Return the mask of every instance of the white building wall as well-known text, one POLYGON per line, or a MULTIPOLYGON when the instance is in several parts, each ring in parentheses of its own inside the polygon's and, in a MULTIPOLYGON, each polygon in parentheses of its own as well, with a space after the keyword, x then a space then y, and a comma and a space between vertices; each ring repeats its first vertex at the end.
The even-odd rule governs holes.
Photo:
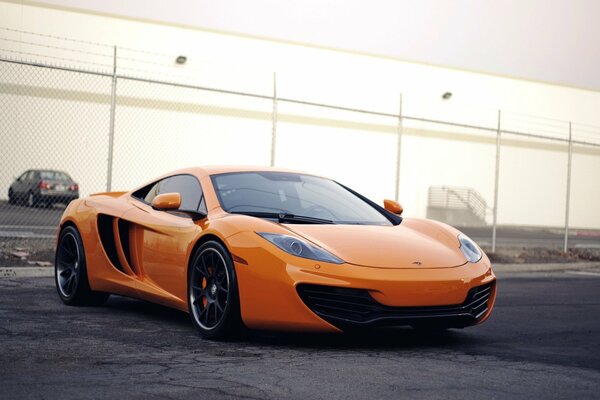
MULTIPOLYGON (((497 109, 503 109, 503 128, 567 137, 567 123, 546 124, 519 115, 536 115, 600 126, 600 93, 336 51, 45 8, 0 2, 0 27, 119 46, 119 72, 240 91, 272 95, 274 71, 277 75, 277 96, 394 113, 398 113, 400 92, 405 115, 493 127, 497 124, 497 109), (177 54, 187 55, 189 62, 181 68, 173 65, 177 54), (440 99, 446 90, 455 94, 449 102, 440 99), (124 48, 147 50, 156 54, 137 53, 124 48), (154 64, 131 61, 139 58, 154 64)), ((120 80, 118 88, 113 189, 127 189, 171 169, 201 164, 269 164, 270 156, 272 102, 120 80)), ((0 191, 3 197, 12 178, 26 168, 49 167, 69 170, 82 185, 83 195, 103 189, 106 172, 110 79, 67 76, 53 71, 12 70, 0 72, 0 95, 2 130, 0 191)), ((320 173, 338 179, 376 200, 394 197, 397 120, 279 103, 276 165, 320 173)), ((428 188, 434 184, 474 187, 492 206, 496 137, 492 132, 405 121, 399 198, 409 216, 425 216, 428 188)), ((500 180, 499 223, 506 224, 560 226, 564 223, 566 172, 566 143, 503 137, 500 180)), ((571 220, 574 226, 600 228, 599 149, 575 145, 571 220)), ((0 41, 0 49, 13 50, 2 54, 23 58, 25 53, 46 54, 49 62, 96 68, 110 72, 112 48, 72 43, 73 48, 101 54, 96 56, 17 42, 33 42, 53 46, 64 44, 60 40, 4 30, 0 36, 14 41, 0 41), (106 65, 77 64, 73 59, 106 65)))

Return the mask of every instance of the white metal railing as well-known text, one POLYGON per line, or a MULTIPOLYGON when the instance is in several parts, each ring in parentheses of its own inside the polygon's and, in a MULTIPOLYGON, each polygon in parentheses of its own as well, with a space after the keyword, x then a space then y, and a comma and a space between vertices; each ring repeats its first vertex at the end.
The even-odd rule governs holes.
MULTIPOLYGON (((366 109, 347 107, 278 96, 277 89, 276 75, 273 73, 273 91, 271 95, 209 87, 179 82, 136 76, 126 73, 122 73, 118 65, 119 58, 116 47, 103 44, 90 43, 89 44, 112 49, 112 64, 109 71, 103 63, 104 70, 94 70, 90 68, 77 68, 21 58, 24 53, 17 57, 7 56, 4 50, 14 53, 20 53, 0 48, 0 62, 18 64, 108 77, 112 78, 111 99, 111 112, 108 127, 109 142, 106 186, 107 190, 111 190, 114 125, 118 80, 126 80, 227 94, 237 96, 246 96, 261 99, 267 99, 273 102, 272 112, 271 165, 275 165, 275 148, 277 137, 277 125, 278 103, 286 103, 393 118, 397 121, 397 128, 395 133, 397 137, 395 183, 396 200, 398 196, 400 181, 400 159, 404 121, 415 121, 485 131, 496 134, 496 159, 494 184, 493 221, 492 251, 495 251, 498 203, 498 194, 501 140, 504 133, 528 138, 549 140, 568 143, 567 189, 565 215, 565 225, 564 250, 568 245, 568 240, 572 151, 574 144, 596 147, 600 147, 600 142, 573 139, 571 123, 569 122, 568 138, 558 137, 523 131, 503 129, 501 114, 498 110, 498 118, 496 127, 467 124, 419 117, 407 115, 402 112, 402 97, 400 93, 398 113, 392 113, 366 109)), ((476 191, 453 188, 446 188, 447 201, 452 197, 467 207, 484 220, 490 208, 482 197, 476 191)), ((53 37, 53 39, 70 41, 77 43, 88 43, 73 39, 53 37)), ((33 35, 46 36, 40 34, 17 31, 33 35)), ((0 30, 10 31, 12 30, 0 27, 0 30)), ((144 54, 143 50, 134 50, 144 54)), ((41 58, 49 58, 45 54, 41 58)), ((430 192, 430 196, 436 196, 430 192)))

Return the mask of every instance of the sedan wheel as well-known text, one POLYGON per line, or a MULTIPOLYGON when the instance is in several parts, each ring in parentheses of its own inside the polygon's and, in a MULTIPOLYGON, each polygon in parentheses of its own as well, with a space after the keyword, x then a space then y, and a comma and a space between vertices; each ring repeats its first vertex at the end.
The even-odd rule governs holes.
POLYGON ((236 275, 231 258, 226 250, 220 243, 210 241, 203 244, 194 254, 188 276, 188 291, 189 309, 192 321, 203 337, 214 339, 220 339, 230 336, 240 329, 241 325, 240 320, 236 275))

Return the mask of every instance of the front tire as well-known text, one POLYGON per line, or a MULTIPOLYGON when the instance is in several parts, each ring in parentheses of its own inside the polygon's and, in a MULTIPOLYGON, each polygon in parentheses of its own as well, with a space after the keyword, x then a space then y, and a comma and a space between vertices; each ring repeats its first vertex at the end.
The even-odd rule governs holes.
POLYGON ((60 234, 55 257, 55 282, 58 294, 63 303, 74 306, 81 305, 102 305, 109 297, 109 293, 98 292, 92 291, 89 285, 87 273, 85 253, 81 237, 77 229, 73 226, 67 226, 62 230, 60 234))
POLYGON ((188 306, 193 325, 204 338, 219 340, 230 338, 240 333, 243 328, 240 315, 239 296, 236 274, 231 257, 223 245, 215 241, 207 241, 196 250, 191 259, 188 272, 188 306))
POLYGON ((16 203, 13 191, 11 190, 13 189, 9 189, 8 196, 8 204, 10 205, 14 205, 16 203))

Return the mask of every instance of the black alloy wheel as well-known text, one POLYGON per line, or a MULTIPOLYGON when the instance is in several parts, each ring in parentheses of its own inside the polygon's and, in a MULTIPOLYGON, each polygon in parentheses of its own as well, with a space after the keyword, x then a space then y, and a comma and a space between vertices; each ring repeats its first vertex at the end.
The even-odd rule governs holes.
POLYGON ((77 229, 73 226, 69 225, 63 229, 60 234, 55 257, 55 282, 58 294, 63 303, 70 305, 99 305, 104 303, 109 297, 109 293, 97 292, 91 290, 89 284, 87 274, 85 254, 81 237, 77 229))
POLYGON ((194 325, 203 337, 210 339, 223 339, 233 336, 241 330, 241 323, 236 275, 231 257, 225 247, 216 241, 207 241, 195 251, 189 267, 188 280, 188 299, 190 316, 194 325))

